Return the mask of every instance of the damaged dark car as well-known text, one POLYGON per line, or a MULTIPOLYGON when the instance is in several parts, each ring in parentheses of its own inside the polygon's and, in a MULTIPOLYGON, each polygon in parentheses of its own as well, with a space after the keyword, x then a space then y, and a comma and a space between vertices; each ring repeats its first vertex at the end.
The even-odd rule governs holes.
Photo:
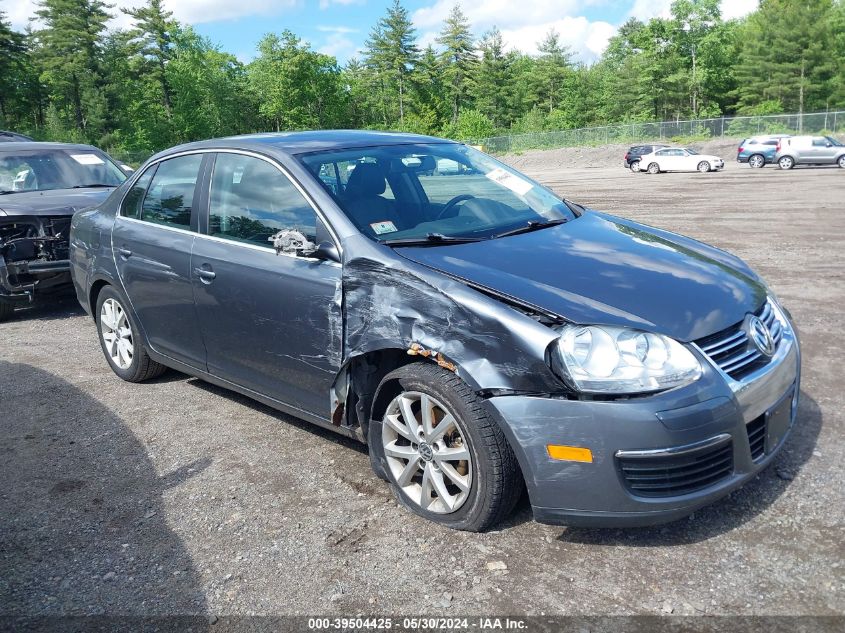
POLYGON ((70 267, 68 257, 69 233, 72 215, 75 211, 100 204, 111 191, 125 180, 126 174, 107 155, 92 146, 33 142, 9 142, 0 145, 0 320, 11 317, 16 305, 30 304, 36 296, 71 288, 70 267))
POLYGON ((587 209, 556 194, 480 151, 452 141, 407 134, 338 131, 256 135, 185 144, 154 156, 98 208, 76 213, 71 230, 70 261, 79 301, 94 319, 104 357, 122 379, 139 383, 172 368, 241 393, 287 413, 367 443, 374 472, 387 481, 402 504, 423 517, 456 529, 483 530, 504 520, 526 490, 537 521, 586 526, 633 526, 672 521, 727 495, 772 462, 795 422, 799 394, 800 346, 789 315, 759 276, 737 257, 688 238, 587 209))

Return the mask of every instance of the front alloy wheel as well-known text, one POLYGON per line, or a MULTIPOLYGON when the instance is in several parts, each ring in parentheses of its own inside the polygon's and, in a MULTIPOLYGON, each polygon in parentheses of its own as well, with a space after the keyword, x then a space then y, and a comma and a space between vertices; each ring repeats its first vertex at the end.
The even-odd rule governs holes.
POLYGON ((659 165, 655 162, 652 163, 648 165, 647 171, 649 174, 654 175, 660 173, 660 169, 659 165))
POLYGON ((430 512, 446 514, 459 510, 466 501, 471 487, 473 472, 472 459, 467 445, 468 439, 454 416, 443 403, 431 396, 420 392, 409 391, 397 395, 387 408, 382 433, 382 444, 386 461, 394 480, 411 501, 430 512))
POLYGON ((709 162, 705 161, 701 161, 698 165, 697 167, 698 171, 702 173, 706 173, 710 171, 711 169, 709 162))
POLYGON ((839 158, 837 162, 837 163, 839 167, 845 169, 845 155, 844 155, 840 157, 839 158))
POLYGON ((428 362, 416 362, 396 369, 385 376, 377 391, 376 401, 381 409, 380 416, 370 422, 367 440, 375 473, 388 481, 397 500, 408 509, 426 519, 454 529, 473 531, 481 531, 503 520, 512 510, 525 488, 515 455, 497 422, 490 416, 484 403, 472 389, 454 373, 428 362))

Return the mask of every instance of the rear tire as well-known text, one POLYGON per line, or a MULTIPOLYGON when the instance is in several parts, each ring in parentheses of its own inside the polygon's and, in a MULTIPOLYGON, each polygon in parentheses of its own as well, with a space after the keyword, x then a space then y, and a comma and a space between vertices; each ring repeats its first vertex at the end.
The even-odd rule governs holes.
POLYGON ((514 454, 497 423, 488 416, 481 400, 458 376, 433 364, 411 363, 388 374, 380 384, 378 400, 390 399, 381 420, 371 420, 368 441, 372 457, 387 477, 394 495, 402 505, 422 517, 450 528, 475 532, 482 531, 502 521, 511 513, 524 488, 522 477, 514 454), (448 455, 460 449, 467 459, 448 455), (411 424, 405 423, 406 411, 410 412, 411 424), (429 411, 429 418, 424 417, 424 410, 429 411), (430 430, 425 430, 427 418, 430 430))
POLYGON ((795 163, 793 158, 789 156, 783 156, 778 160, 778 164, 781 170, 790 170, 794 167, 795 163))
POLYGON ((640 162, 641 161, 637 160, 636 161, 632 161, 629 165, 631 172, 635 173, 639 173, 640 171, 640 162))
POLYGON ((140 329, 127 309, 125 301, 111 286, 105 286, 98 295, 95 315, 101 348, 111 368, 118 377, 129 382, 140 382, 154 378, 162 374, 168 368, 151 359, 141 341, 140 329))
POLYGON ((652 175, 658 174, 660 173, 660 169, 659 165, 655 162, 654 162, 648 165, 647 172, 652 175))
POLYGON ((765 167, 765 157, 759 154, 755 154, 750 157, 748 162, 750 167, 758 169, 765 167))
POLYGON ((10 304, 0 300, 0 322, 7 320, 12 318, 14 311, 14 305, 10 304))

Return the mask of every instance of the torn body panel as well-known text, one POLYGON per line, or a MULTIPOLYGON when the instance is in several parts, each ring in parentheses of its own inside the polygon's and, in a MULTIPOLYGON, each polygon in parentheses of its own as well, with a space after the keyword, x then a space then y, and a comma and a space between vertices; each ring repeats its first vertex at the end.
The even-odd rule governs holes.
POLYGON ((555 332, 530 317, 464 284, 402 258, 362 237, 344 248, 344 252, 356 252, 358 256, 344 263, 344 360, 381 349, 409 350, 415 344, 440 355, 455 365, 455 372, 475 390, 510 390, 536 393, 560 391, 563 387, 546 362, 546 350, 557 337, 555 332))
POLYGON ((68 239, 71 217, 67 216, 2 216, 0 220, 0 298, 9 302, 30 302, 37 288, 44 289, 69 282, 68 239))

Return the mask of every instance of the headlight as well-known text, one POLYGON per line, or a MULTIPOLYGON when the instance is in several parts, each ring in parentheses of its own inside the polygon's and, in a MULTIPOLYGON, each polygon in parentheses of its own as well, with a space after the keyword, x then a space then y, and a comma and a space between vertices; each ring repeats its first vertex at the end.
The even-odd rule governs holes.
POLYGON ((580 326, 568 325, 563 328, 557 346, 563 377, 574 388, 583 392, 616 394, 652 392, 672 388, 697 380, 701 374, 701 364, 688 349, 673 339, 662 335, 613 326, 580 326))

